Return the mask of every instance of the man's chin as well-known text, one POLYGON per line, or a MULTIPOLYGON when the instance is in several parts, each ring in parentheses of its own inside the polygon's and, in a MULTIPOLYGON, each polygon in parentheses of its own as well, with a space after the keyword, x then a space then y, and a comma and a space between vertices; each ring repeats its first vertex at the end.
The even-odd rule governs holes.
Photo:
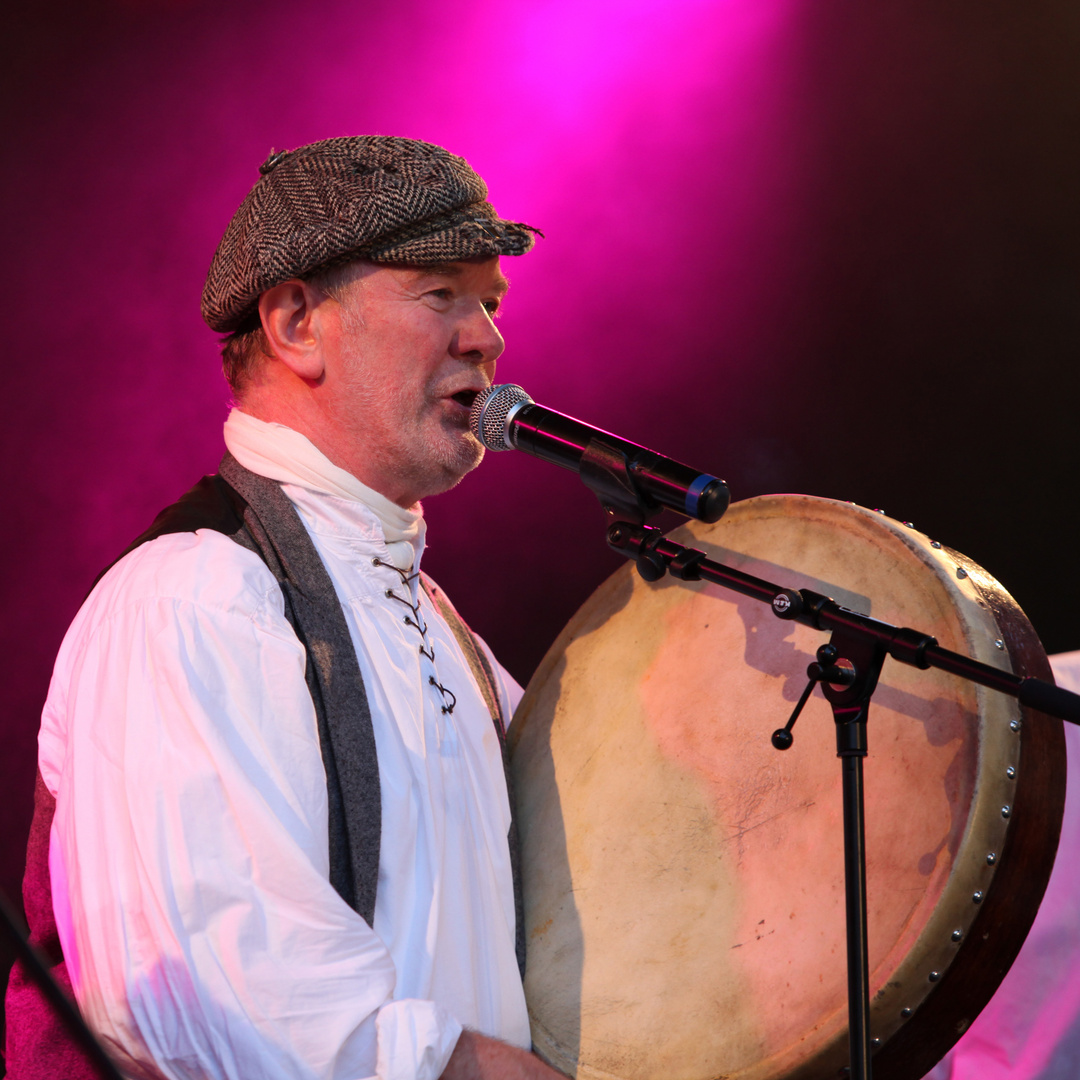
POLYGON ((461 453, 454 466, 449 471, 455 475, 451 486, 455 486, 469 473, 476 469, 481 463, 485 455, 485 449, 470 433, 469 437, 470 441, 466 452, 461 453))
POLYGON ((466 438, 455 439, 452 446, 447 448, 450 452, 443 455, 437 474, 434 469, 426 486, 427 494, 423 497, 429 497, 449 490, 459 484, 464 477, 481 463, 486 450, 471 433, 465 432, 466 438))
POLYGON ((483 459, 485 452, 485 448, 467 426, 463 429, 457 429, 449 433, 446 459, 446 464, 455 471, 460 471, 460 475, 463 476, 477 467, 483 459))

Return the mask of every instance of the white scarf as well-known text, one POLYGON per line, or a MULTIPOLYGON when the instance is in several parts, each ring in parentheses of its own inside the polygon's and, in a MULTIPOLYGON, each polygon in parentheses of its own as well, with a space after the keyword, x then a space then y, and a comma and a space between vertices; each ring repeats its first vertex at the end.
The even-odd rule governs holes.
POLYGON ((265 477, 361 503, 373 512, 382 525, 391 560, 400 569, 409 570, 415 561, 423 514, 420 504, 415 504, 415 509, 404 509, 331 462, 307 437, 282 424, 264 422, 233 407, 224 425, 224 437, 227 448, 242 466, 265 477))

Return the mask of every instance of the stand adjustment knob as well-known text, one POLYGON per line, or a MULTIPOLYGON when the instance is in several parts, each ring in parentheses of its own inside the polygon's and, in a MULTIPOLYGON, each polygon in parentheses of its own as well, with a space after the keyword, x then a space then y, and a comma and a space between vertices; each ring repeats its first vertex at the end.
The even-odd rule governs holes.
MULTIPOLYGON (((816 661, 807 666, 808 682, 785 727, 774 731, 771 737, 772 745, 779 750, 788 750, 793 744, 792 728, 818 682, 824 682, 834 686, 850 686, 855 681, 857 673, 855 667, 848 661, 840 657, 838 648, 831 643, 825 643, 816 650, 816 661)), ((784 596, 783 592, 777 596, 784 596)))
POLYGON ((788 727, 775 730, 771 737, 772 745, 778 750, 788 750, 793 744, 793 736, 788 727))
POLYGON ((635 561, 637 571, 643 580, 650 582, 658 581, 664 577, 667 571, 667 565, 661 556, 650 550, 644 550, 637 557, 635 561))
POLYGON ((774 596, 771 602, 772 611, 779 619, 790 620, 797 619, 803 611, 805 606, 801 595, 797 589, 783 589, 774 596))

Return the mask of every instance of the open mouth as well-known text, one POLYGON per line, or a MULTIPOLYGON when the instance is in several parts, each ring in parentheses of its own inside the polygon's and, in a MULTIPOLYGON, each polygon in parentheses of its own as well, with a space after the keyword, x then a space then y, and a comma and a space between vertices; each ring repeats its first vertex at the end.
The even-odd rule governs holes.
POLYGON ((452 399, 459 403, 466 409, 470 409, 477 395, 477 391, 471 390, 464 390, 452 395, 452 399))

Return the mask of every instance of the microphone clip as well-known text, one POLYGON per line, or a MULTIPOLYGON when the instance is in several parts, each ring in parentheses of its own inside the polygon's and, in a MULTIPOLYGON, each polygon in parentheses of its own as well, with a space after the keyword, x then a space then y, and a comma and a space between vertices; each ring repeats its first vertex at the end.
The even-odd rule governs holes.
POLYGON ((597 436, 592 436, 582 452, 578 478, 597 496, 609 521, 626 520, 640 525, 656 517, 663 509, 662 505, 641 491, 634 482, 632 465, 622 450, 597 436))

